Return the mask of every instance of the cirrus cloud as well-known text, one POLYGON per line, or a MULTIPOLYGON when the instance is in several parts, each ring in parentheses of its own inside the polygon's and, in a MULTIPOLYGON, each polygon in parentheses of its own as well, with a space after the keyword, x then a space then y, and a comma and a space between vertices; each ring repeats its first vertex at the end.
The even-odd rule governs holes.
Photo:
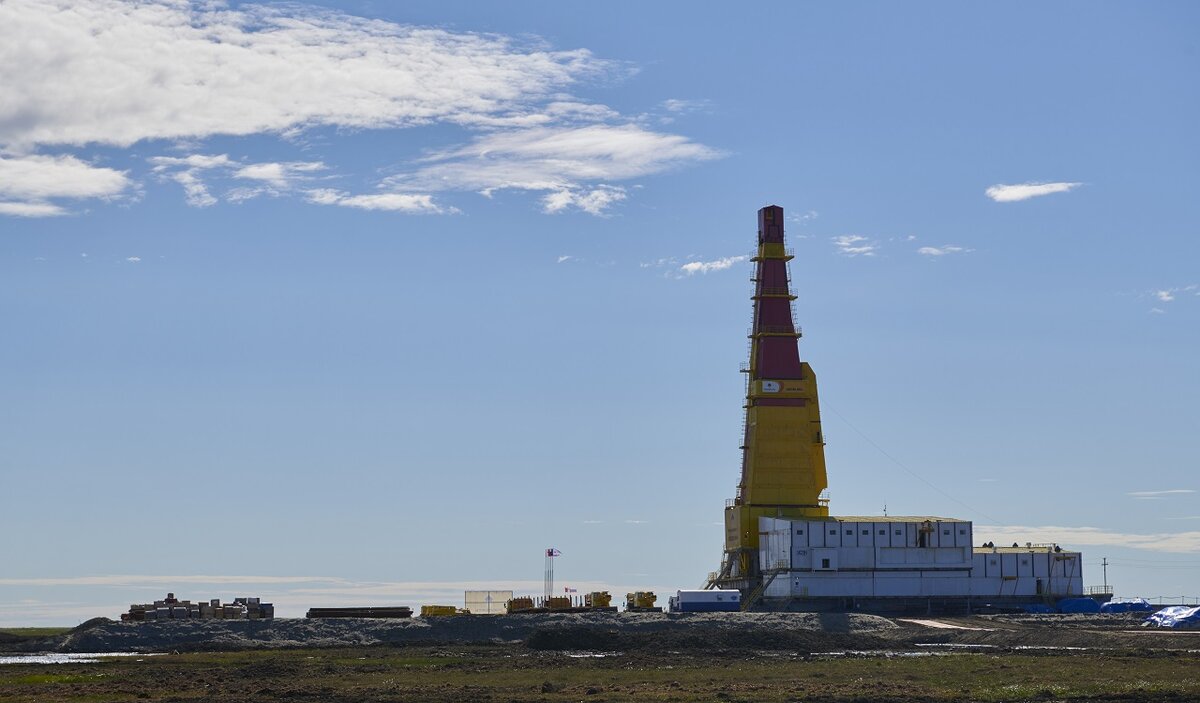
POLYGON ((365 210, 387 211, 426 214, 435 214, 449 211, 434 202, 432 196, 425 194, 384 193, 353 195, 330 189, 317 189, 308 191, 307 195, 309 202, 324 205, 335 205, 365 210))
POLYGON ((739 255, 706 262, 696 261, 686 263, 679 267, 680 271, 689 276, 697 274, 706 274, 712 272, 725 270, 730 268, 735 264, 745 261, 750 257, 743 255, 739 255))
POLYGON ((841 236, 833 237, 832 240, 839 254, 850 257, 863 256, 874 256, 879 248, 877 243, 864 236, 858 235, 843 235, 841 236))
POLYGON ((967 248, 951 245, 944 245, 940 247, 927 246, 918 248, 917 253, 921 255, 933 257, 939 257, 956 254, 972 252, 972 250, 967 248))
POLYGON ((980 525, 975 527, 976 539, 990 540, 1002 544, 1013 542, 1020 544, 1034 540, 1040 543, 1052 542, 1075 548, 1086 546, 1113 546, 1159 552, 1188 553, 1200 553, 1200 531, 1191 531, 1172 533, 1121 533, 1102 528, 1088 527, 1040 526, 1036 527, 1016 526, 992 526, 980 525))
POLYGON ((1079 182, 1044 182, 1040 183, 1006 184, 998 184, 991 186, 985 190, 985 195, 996 202, 1013 202, 1026 200, 1035 197, 1058 193, 1067 192, 1081 185, 1079 182))

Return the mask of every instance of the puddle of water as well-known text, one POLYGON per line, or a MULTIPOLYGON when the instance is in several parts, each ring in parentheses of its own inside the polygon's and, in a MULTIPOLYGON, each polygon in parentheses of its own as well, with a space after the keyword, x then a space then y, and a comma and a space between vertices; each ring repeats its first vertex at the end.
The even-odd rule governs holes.
POLYGON ((130 653, 43 653, 0 656, 0 665, 7 664, 70 664, 97 663, 103 658, 128 657, 145 657, 160 656, 160 654, 130 653))
POLYGON ((567 652, 566 655, 571 658, 603 658, 619 656, 619 653, 615 652, 567 652))
POLYGON ((908 658, 942 656, 947 656, 949 652, 927 651, 894 651, 887 650, 883 651, 837 651, 813 653, 812 656, 826 658, 847 658, 852 657, 875 658, 908 658))

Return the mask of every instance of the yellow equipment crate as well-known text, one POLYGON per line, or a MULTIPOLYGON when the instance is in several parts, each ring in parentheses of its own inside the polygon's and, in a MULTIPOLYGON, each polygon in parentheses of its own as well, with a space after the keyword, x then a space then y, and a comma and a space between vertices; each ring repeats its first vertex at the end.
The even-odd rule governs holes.
POLYGON ((585 595, 585 607, 590 608, 606 608, 610 607, 612 598, 608 591, 601 591, 599 592, 592 592, 585 595))
POLYGON ((455 606, 441 605, 422 605, 420 613, 421 617, 453 616, 459 614, 459 610, 455 606))

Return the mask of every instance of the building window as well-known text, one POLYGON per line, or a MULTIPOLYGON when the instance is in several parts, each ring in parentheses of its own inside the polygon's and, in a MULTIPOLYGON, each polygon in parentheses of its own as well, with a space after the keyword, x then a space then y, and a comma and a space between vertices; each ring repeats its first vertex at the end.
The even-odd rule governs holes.
POLYGON ((866 536, 869 535, 869 530, 867 529, 863 529, 862 531, 862 535, 866 536))
POLYGON ((902 533, 902 531, 898 529, 894 531, 896 536, 900 536, 902 533))
POLYGON ((804 533, 805 532, 801 529, 797 529, 796 532, 797 535, 803 535, 804 533))
POLYGON ((830 567, 830 559, 826 558, 822 558, 822 569, 829 569, 830 567))
POLYGON ((966 530, 964 528, 960 528, 959 530, 959 534, 961 535, 965 535, 966 534, 966 530))
POLYGON ((881 536, 885 536, 886 534, 886 530, 884 529, 880 529, 879 531, 879 535, 881 536))
POLYGON ((847 529, 846 531, 846 535, 852 535, 853 533, 854 532, 850 529, 847 529))
POLYGON ((837 534, 836 529, 831 529, 829 532, 830 535, 835 535, 837 534))
POLYGON ((943 532, 944 535, 950 535, 951 533, 949 529, 944 529, 943 532))

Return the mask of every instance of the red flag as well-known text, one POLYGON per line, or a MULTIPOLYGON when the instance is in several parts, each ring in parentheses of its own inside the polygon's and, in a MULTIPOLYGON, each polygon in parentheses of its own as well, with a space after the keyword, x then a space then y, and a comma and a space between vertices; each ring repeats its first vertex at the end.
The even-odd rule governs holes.
POLYGON ((561 552, 554 548, 548 548, 546 551, 546 557, 554 557, 561 556, 561 552))

